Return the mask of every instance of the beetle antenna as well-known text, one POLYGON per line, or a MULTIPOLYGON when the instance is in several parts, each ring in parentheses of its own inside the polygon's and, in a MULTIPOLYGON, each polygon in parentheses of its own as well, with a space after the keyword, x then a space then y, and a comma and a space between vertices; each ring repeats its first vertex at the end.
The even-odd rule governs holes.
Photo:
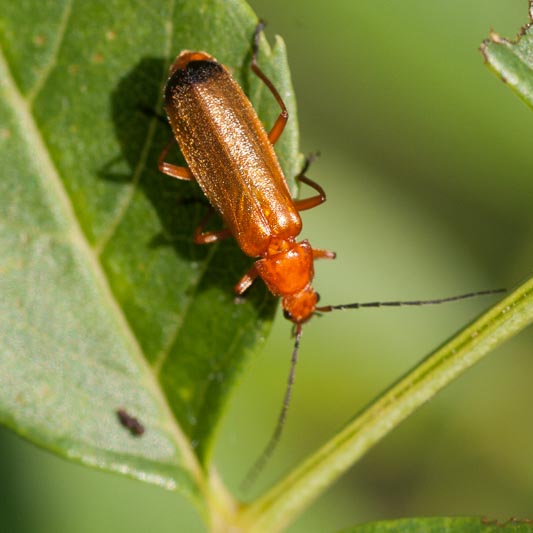
MULTIPOLYGON (((254 483, 272 456, 280 440, 284 428, 291 399, 294 384, 295 370, 298 359, 298 355, 302 331, 302 325, 296 323, 295 340, 285 394, 281 410, 273 433, 265 448, 248 472, 241 485, 242 491, 247 491, 254 483)), ((418 306, 427 305, 433 305, 461 300, 469 299, 475 297, 506 292, 506 289, 496 289, 494 290, 486 290, 468 293, 449 297, 426 300, 415 300, 354 303, 316 307, 317 313, 337 310, 383 307, 418 306)))
POLYGON ((328 312, 334 310, 340 310, 366 308, 389 307, 412 306, 432 305, 468 299, 480 296, 488 295, 506 292, 506 289, 495 289, 491 290, 486 290, 468 293, 444 298, 425 300, 397 301, 375 302, 354 303, 316 307, 317 312, 328 312))
POLYGON ((254 483, 272 456, 280 440, 284 428, 292 394, 295 374, 295 370, 298 359, 298 355, 302 331, 302 324, 296 324, 295 328, 295 339, 288 379, 282 406, 273 434, 261 454, 250 469, 241 484, 241 489, 246 492, 254 483))

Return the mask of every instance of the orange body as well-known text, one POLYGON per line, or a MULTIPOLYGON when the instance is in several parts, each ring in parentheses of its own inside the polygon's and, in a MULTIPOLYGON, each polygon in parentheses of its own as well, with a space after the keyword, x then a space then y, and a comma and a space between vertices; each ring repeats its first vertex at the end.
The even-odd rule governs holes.
POLYGON ((244 292, 259 274, 272 293, 283 298, 283 306, 286 316, 296 323, 302 323, 313 314, 318 297, 311 285, 314 273, 313 262, 314 256, 331 257, 330 252, 314 251, 307 241, 296 242, 302 226, 298 210, 298 202, 304 202, 299 209, 305 209, 321 203, 326 198, 310 199, 311 203, 293 200, 273 147, 272 136, 279 137, 288 115, 279 116, 277 130, 268 135, 251 104, 227 69, 207 53, 183 51, 171 67, 164 94, 166 111, 175 137, 188 165, 187 169, 160 162, 160 169, 174 177, 196 180, 208 199, 225 223, 226 232, 197 233, 196 240, 202 243, 214 242, 232 233, 245 255, 259 258, 235 288, 238 294, 244 292))

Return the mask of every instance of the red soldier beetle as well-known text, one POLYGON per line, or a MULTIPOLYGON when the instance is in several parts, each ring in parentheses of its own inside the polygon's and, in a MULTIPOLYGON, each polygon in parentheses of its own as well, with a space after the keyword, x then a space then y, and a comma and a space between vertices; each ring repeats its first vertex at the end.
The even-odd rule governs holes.
POLYGON ((295 341, 284 402, 273 434, 265 449, 245 479, 245 485, 251 484, 265 465, 279 441, 289 406, 303 324, 314 315, 335 310, 387 306, 408 306, 443 303, 501 291, 482 291, 442 299, 360 303, 332 306, 317 306, 319 297, 313 288, 314 259, 335 259, 335 252, 313 248, 307 240, 296 241, 303 225, 298 212, 313 208, 325 202, 326 196, 321 186, 305 176, 310 159, 296 178, 316 190, 316 195, 303 199, 293 199, 273 148, 288 120, 288 112, 278 91, 257 64, 259 36, 265 24, 260 21, 254 33, 251 69, 266 85, 282 109, 271 130, 267 133, 250 102, 224 65, 205 52, 182 51, 171 66, 164 92, 165 108, 174 136, 161 153, 158 163, 161 172, 178 179, 197 182, 213 207, 223 220, 226 227, 217 231, 204 231, 205 217, 193 234, 196 244, 208 244, 233 236, 245 254, 258 259, 235 287, 236 295, 242 295, 258 277, 262 278, 272 294, 281 298, 284 316, 295 325, 295 341), (170 148, 177 140, 188 167, 176 166, 165 161, 170 148))

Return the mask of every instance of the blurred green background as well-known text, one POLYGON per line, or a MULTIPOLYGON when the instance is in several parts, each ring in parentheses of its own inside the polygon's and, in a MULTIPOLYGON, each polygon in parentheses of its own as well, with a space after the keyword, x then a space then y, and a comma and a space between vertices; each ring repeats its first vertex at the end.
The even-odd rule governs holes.
MULTIPOLYGON (((318 264, 316 285, 325 304, 372 300, 430 298, 502 286, 511 288, 531 273, 533 261, 533 113, 484 67, 478 47, 491 28, 511 38, 527 20, 527 0, 449 0, 445 2, 382 0, 291 1, 255 0, 249 3, 269 24, 266 35, 280 34, 286 39, 298 102, 303 151, 321 150, 322 156, 308 174, 326 187, 328 203, 304 215, 304 234, 315 246, 336 250, 339 259, 318 264)), ((533 517, 533 427, 532 420, 533 332, 529 330, 508 343, 433 400, 375 448, 293 525, 290 532, 326 532, 364 521, 419 515, 484 515, 492 518, 533 517)), ((371 399, 494 301, 489 298, 432 308, 339 312, 313 321, 305 328, 293 404, 282 444, 256 490, 266 486, 328 438, 371 399)), ((69 464, 0 429, 1 530, 8 532, 165 532, 205 530, 193 509, 183 498, 143 484, 69 464)), ((266 348, 247 373, 224 422, 216 455, 223 478, 235 489, 272 432, 284 390, 291 348, 290 325, 279 316, 266 348)))

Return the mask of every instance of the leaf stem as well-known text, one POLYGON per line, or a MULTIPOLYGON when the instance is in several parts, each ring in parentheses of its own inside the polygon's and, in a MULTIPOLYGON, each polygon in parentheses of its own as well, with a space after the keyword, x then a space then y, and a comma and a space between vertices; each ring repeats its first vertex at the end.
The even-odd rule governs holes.
POLYGON ((359 414, 342 430, 314 454, 299 465, 295 470, 255 501, 243 508, 239 521, 243 530, 258 532, 267 531, 271 533, 280 530, 297 517, 299 513, 371 448, 412 413, 447 385, 503 342, 513 336, 533 321, 533 277, 506 298, 486 312, 430 355, 359 414))

